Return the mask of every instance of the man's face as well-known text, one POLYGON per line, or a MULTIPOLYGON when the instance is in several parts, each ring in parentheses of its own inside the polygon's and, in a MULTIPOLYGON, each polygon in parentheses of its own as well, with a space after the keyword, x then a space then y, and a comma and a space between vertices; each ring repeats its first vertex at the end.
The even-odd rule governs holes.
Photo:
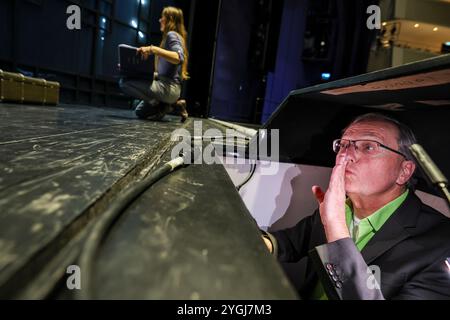
MULTIPOLYGON (((337 156, 337 158, 343 153, 347 153, 348 162, 345 173, 345 186, 347 194, 356 194, 362 196, 368 196, 382 194, 388 191, 398 188, 397 181, 402 168, 402 164, 404 160, 402 156, 380 147, 380 153, 375 155, 365 155, 358 151, 352 145, 346 150, 341 150, 337 156)), ((395 150, 399 148, 397 140, 398 134, 397 128, 393 125, 383 122, 361 122, 351 125, 344 133, 341 139, 356 140, 373 140, 385 145, 395 150)))

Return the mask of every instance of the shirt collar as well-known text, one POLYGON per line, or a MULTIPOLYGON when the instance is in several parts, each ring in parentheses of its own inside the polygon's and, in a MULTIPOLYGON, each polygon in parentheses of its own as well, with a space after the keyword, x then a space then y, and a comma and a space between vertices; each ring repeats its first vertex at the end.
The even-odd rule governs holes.
MULTIPOLYGON (((365 220, 368 221, 374 232, 377 232, 394 212, 399 208, 406 198, 409 192, 408 188, 405 192, 398 197, 379 209, 369 216, 361 220, 361 222, 365 220)), ((346 221, 348 228, 351 224, 353 219, 353 210, 351 200, 347 197, 346 204, 346 221)))

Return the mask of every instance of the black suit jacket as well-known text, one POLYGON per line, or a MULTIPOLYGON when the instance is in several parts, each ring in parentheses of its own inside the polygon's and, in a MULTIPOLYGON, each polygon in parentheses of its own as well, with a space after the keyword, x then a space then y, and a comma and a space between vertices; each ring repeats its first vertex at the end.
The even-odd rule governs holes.
POLYGON ((307 298, 312 292, 319 278, 328 296, 333 299, 450 299, 450 270, 445 261, 450 255, 450 219, 421 202, 412 191, 398 209, 391 216, 360 252, 349 237, 328 244, 318 210, 311 216, 305 218, 292 228, 270 233, 276 239, 275 250, 279 260, 283 262, 294 262, 306 256, 307 262, 305 279, 299 291, 301 296, 307 298), (381 272, 378 285, 373 285, 374 276, 368 272, 368 266, 377 266, 381 272))

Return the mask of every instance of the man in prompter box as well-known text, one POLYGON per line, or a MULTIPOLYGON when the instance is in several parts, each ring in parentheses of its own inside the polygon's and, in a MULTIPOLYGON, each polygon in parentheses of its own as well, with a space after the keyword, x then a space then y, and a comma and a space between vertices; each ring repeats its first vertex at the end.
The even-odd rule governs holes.
POLYGON ((271 252, 284 262, 295 262, 307 256, 306 276, 299 291, 302 297, 308 299, 450 299, 450 219, 420 201, 412 189, 410 181, 416 167, 410 156, 408 147, 416 142, 414 135, 408 127, 394 119, 380 114, 373 113, 358 117, 344 130, 341 138, 334 141, 332 146, 337 155, 327 191, 323 191, 317 186, 311 187, 320 207, 314 214, 303 219, 295 227, 271 233, 263 232, 263 239, 271 252))

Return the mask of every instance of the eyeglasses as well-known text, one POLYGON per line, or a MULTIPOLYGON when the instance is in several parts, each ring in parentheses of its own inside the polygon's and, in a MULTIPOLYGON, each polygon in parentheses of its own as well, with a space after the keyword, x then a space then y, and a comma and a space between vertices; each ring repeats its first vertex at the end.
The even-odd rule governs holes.
POLYGON ((355 140, 341 139, 337 139, 333 141, 333 151, 338 154, 342 149, 346 150, 353 144, 355 151, 364 155, 369 156, 374 156, 381 153, 383 148, 400 155, 406 159, 408 158, 402 153, 376 141, 370 140, 355 140))

